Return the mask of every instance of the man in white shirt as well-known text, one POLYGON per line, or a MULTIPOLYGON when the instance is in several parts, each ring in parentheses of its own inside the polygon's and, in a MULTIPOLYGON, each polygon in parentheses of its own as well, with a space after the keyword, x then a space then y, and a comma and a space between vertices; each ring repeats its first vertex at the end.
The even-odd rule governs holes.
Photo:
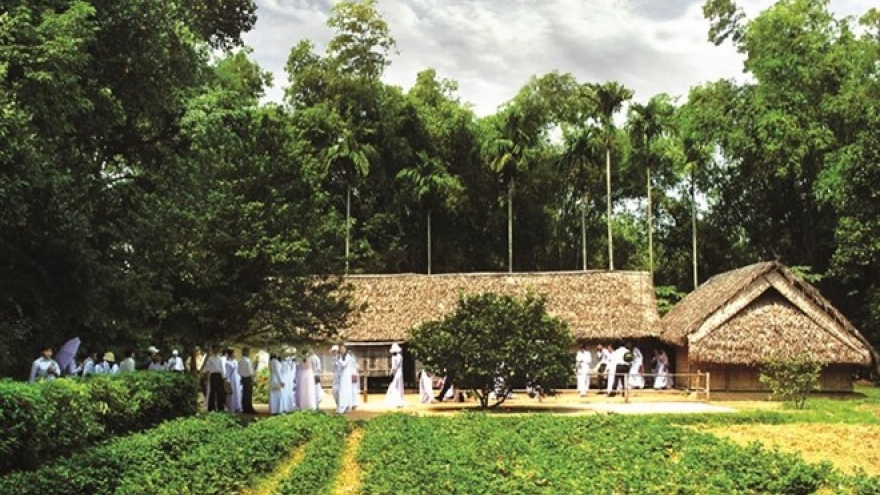
POLYGON ((32 383, 39 380, 53 380, 60 375, 60 366, 53 358, 52 360, 53 351, 52 347, 46 346, 41 351, 41 356, 33 362, 30 373, 29 382, 32 383))
POLYGON ((576 356, 577 391, 581 397, 586 397, 590 388, 590 382, 592 355, 585 345, 582 344, 576 356))
POLYGON ((241 404, 243 413, 252 414, 256 413, 253 407, 253 391, 255 368, 249 356, 250 352, 249 348, 243 348, 241 357, 238 362, 238 371, 241 380, 242 396, 241 404))
POLYGON ((125 352, 125 359, 120 363, 119 367, 119 371, 124 373, 127 372, 131 372, 135 371, 136 367, 134 356, 134 351, 131 349, 127 349, 125 352))
POLYGON ((625 377, 629 372, 629 364, 632 360, 630 350, 621 343, 617 343, 611 355, 608 367, 609 371, 608 379, 607 392, 609 397, 614 397, 618 391, 623 391, 625 383, 625 377), (630 354, 629 362, 625 359, 626 354, 630 354))
POLYGON ((597 361, 597 365, 594 370, 597 375, 599 383, 599 389, 597 393, 604 393, 607 386, 607 378, 609 375, 609 366, 611 354, 610 350, 604 347, 599 343, 596 348, 597 361))
POLYGON ((211 356, 205 360, 202 370, 202 374, 208 376, 208 386, 207 407, 208 411, 222 411, 225 409, 226 397, 224 386, 225 376, 225 364, 219 353, 219 346, 214 346, 211 350, 211 356))

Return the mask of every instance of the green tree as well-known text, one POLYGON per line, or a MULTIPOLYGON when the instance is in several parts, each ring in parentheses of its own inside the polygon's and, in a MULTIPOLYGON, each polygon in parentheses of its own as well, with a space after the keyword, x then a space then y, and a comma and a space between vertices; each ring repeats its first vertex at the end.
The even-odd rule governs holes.
POLYGON ((550 391, 566 382, 570 377, 569 363, 573 341, 570 331, 564 322, 547 314, 545 298, 531 295, 523 299, 491 293, 461 297, 456 311, 441 320, 425 323, 411 330, 410 347, 413 355, 430 369, 448 374, 459 388, 474 390, 482 408, 496 407, 504 402, 515 384, 529 384, 550 391), (498 387, 494 403, 490 406, 491 395, 498 387))
POLYGON ((440 207, 444 204, 448 204, 454 195, 462 191, 462 185, 459 179, 449 173, 446 167, 438 158, 429 156, 423 150, 417 153, 417 161, 415 167, 402 169, 396 177, 405 183, 413 192, 425 209, 427 228, 427 274, 432 274, 432 242, 431 215, 433 210, 440 207))
POLYGON ((661 94, 653 97, 645 104, 634 103, 629 110, 629 117, 627 123, 636 156, 643 161, 645 170, 647 203, 646 208, 646 220, 648 239, 649 271, 653 277, 654 267, 653 221, 652 182, 652 170, 656 167, 663 155, 662 151, 658 149, 658 140, 670 127, 674 108, 668 96, 661 94))
POLYGON ((559 168, 574 198, 576 203, 580 219, 580 235, 582 270, 588 270, 587 231, 587 214, 590 208, 591 198, 591 186, 600 182, 602 147, 599 130, 595 127, 587 126, 568 133, 564 136, 564 143, 562 153, 559 159, 559 168))
POLYGON ((602 139, 605 147, 606 165, 606 205, 609 267, 610 271, 614 269, 612 218, 611 173, 611 156, 615 135, 615 127, 613 119, 617 111, 621 109, 622 105, 634 95, 633 91, 614 81, 592 85, 596 106, 602 127, 602 139))

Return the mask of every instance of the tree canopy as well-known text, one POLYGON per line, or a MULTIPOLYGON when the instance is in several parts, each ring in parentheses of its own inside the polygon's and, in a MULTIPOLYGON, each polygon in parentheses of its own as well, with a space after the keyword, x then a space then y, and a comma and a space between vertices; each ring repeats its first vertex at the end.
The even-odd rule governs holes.
POLYGON ((0 351, 13 358, 0 363, 0 374, 22 374, 42 343, 57 345, 77 335, 91 348, 251 340, 255 343, 332 338, 352 310, 342 278, 343 273, 541 271, 598 268, 652 270, 659 293, 668 304, 713 274, 765 259, 808 268, 822 291, 877 345, 880 341, 880 208, 875 185, 880 179, 880 73, 880 14, 872 9, 857 19, 834 16, 825 0, 782 0, 750 19, 734 0, 709 0, 703 5, 713 43, 731 43, 744 56, 747 81, 707 81, 684 95, 637 95, 617 81, 583 81, 559 71, 532 77, 496 113, 478 117, 458 94, 458 84, 425 67, 408 90, 385 83, 382 76, 396 54, 392 27, 380 15, 376 2, 337 1, 329 15, 330 42, 322 54, 310 39, 291 44, 284 81, 275 81, 253 61, 241 38, 256 23, 256 5, 251 0, 221 0, 161 3, 138 0, 15 0, 6 3, 0 30, 0 351), (283 102, 265 102, 265 88, 274 83, 283 85, 283 102))

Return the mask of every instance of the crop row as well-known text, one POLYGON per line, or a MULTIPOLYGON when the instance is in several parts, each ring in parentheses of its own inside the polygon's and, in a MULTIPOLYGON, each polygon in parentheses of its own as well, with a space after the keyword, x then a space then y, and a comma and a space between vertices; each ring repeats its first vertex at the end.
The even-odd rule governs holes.
POLYGON ((345 420, 312 413, 301 413, 262 420, 244 426, 231 415, 217 414, 168 422, 150 431, 120 438, 34 471, 13 473, 0 479, 0 495, 40 495, 50 493, 54 495, 164 495, 197 494, 202 495, 236 493, 273 470, 288 452, 312 439, 314 433, 329 429, 327 423, 337 424, 345 420))
POLYGON ((366 495, 391 494, 645 494, 811 494, 822 488, 825 493, 880 495, 880 480, 864 476, 842 477, 827 464, 809 465, 797 456, 765 449, 756 444, 740 447, 712 435, 672 425, 661 420, 612 416, 577 418, 541 416, 499 418, 476 414, 452 417, 419 417, 392 415, 376 418, 367 425, 359 457, 363 475, 362 493, 366 495))

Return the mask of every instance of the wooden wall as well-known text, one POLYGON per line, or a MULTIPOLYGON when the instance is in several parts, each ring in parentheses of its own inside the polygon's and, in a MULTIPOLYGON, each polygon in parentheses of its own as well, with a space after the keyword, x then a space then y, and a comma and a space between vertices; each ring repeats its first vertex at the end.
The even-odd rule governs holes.
MULTIPOLYGON (((737 365, 731 365, 700 363, 690 362, 688 366, 693 373, 698 371, 711 373, 711 390, 716 391, 768 391, 767 387, 759 381, 759 368, 737 365)), ((831 392, 847 392, 853 390, 852 375, 854 370, 851 366, 843 365, 834 365, 825 368, 820 377, 820 390, 831 392)))

